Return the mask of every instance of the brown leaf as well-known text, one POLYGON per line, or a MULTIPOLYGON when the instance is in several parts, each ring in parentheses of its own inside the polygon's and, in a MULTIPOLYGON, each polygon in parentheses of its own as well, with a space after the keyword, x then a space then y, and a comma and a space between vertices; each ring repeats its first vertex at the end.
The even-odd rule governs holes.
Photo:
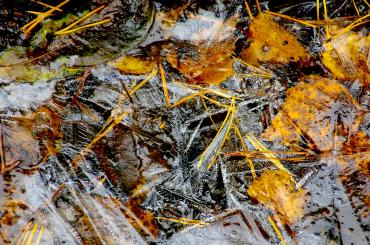
POLYGON ((230 33, 235 29, 236 20, 235 16, 224 23, 217 25, 217 28, 210 34, 203 34, 211 38, 208 40, 198 40, 197 33, 193 34, 193 39, 192 44, 188 44, 187 46, 173 46, 167 56, 167 60, 173 67, 177 69, 188 79, 193 82, 211 84, 218 84, 226 80, 233 75, 233 60, 232 55, 236 38, 236 37, 230 33))

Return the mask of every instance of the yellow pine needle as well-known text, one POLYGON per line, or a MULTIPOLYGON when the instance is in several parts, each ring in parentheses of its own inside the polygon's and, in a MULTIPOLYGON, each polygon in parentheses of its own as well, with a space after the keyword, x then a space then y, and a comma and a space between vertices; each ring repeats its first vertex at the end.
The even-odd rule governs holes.
POLYGON ((203 91, 199 91, 201 92, 197 92, 184 97, 179 100, 170 107, 174 108, 177 107, 182 104, 196 97, 204 94, 205 92, 203 91))
POLYGON ((33 29, 41 22, 46 18, 48 17, 59 8, 63 6, 64 5, 70 1, 68 0, 66 0, 64 1, 58 5, 54 7, 48 11, 38 16, 38 17, 27 24, 25 25, 21 28, 20 29, 26 33, 29 33, 33 29))
POLYGON ((97 186, 96 184, 95 188, 99 188, 102 184, 103 185, 106 180, 106 179, 104 176, 102 179, 98 181, 97 186))
POLYGON ((30 13, 35 15, 39 15, 43 14, 43 12, 31 11, 27 11, 25 12, 30 13))
POLYGON ((276 233, 278 237, 281 241, 282 245, 286 245, 285 241, 282 236, 275 222, 271 217, 272 216, 268 216, 268 220, 271 225, 276 233))
POLYGON ((256 0, 256 4, 259 14, 261 12, 261 8, 259 2, 259 0, 256 0))
MULTIPOLYGON (((131 97, 133 95, 142 87, 152 78, 157 75, 158 69, 154 69, 147 77, 148 78, 146 78, 136 86, 134 88, 130 89, 129 95, 130 93, 131 97)), ((130 87, 132 87, 135 85, 133 84, 134 85, 130 87)))
POLYGON ((27 223, 23 230, 20 238, 17 243, 17 245, 19 245, 23 244, 26 237, 25 238, 25 234, 28 232, 28 228, 31 226, 32 222, 33 221, 31 221, 27 223))
POLYGON ((237 57, 234 54, 232 57, 245 66, 246 66, 255 70, 262 73, 267 76, 267 77, 272 78, 272 75, 267 71, 260 68, 259 68, 247 63, 241 59, 237 57))
POLYGON ((204 95, 200 94, 200 97, 205 99, 218 106, 226 108, 229 108, 229 106, 221 103, 216 100, 210 98, 204 95))
MULTIPOLYGON (((251 154, 258 153, 267 153, 284 154, 289 154, 304 155, 308 155, 308 153, 307 152, 299 151, 276 151, 270 150, 268 151, 251 150, 247 151, 251 154)), ((237 154, 241 153, 239 154, 245 154, 242 152, 232 152, 237 154)), ((231 154, 230 152, 229 154, 231 154)))
POLYGON ((246 156, 245 159, 247 162, 251 170, 252 175, 254 179, 258 176, 256 174, 255 172, 255 168, 253 162, 251 160, 250 154, 248 153, 248 149, 244 141, 239 129, 237 125, 234 122, 234 129, 239 140, 242 146, 244 152, 246 152, 246 156))
POLYGON ((350 24, 341 30, 336 33, 332 38, 335 38, 341 35, 342 35, 347 32, 356 27, 364 24, 370 21, 368 20, 362 22, 362 20, 366 19, 366 18, 370 17, 370 14, 368 14, 354 21, 350 24))
POLYGON ((271 75, 267 75, 255 73, 249 73, 247 74, 238 74, 236 75, 240 75, 244 77, 256 77, 267 78, 271 78, 271 75))
MULTIPOLYGON (((204 108, 206 109, 204 110, 208 113, 209 112, 208 107, 205 102, 204 99, 205 98, 200 97, 202 98, 200 98, 204 108)), ((218 131, 218 128, 213 119, 211 115, 209 117, 215 129, 218 131)))
POLYGON ((89 28, 94 26, 101 25, 107 23, 111 21, 111 19, 105 19, 97 22, 95 22, 78 27, 70 30, 64 31, 63 32, 59 31, 54 34, 58 35, 62 35, 69 34, 76 32, 80 30, 89 28))
POLYGON ((352 0, 352 3, 355 9, 358 16, 360 16, 360 14, 357 6, 354 0, 352 0))
MULTIPOLYGON (((50 5, 39 1, 31 0, 32 2, 36 3, 45 7, 47 7, 51 9, 52 9, 55 7, 50 5)), ((54 9, 61 12, 63 11, 63 10, 59 8, 54 9)))
MULTIPOLYGON (((327 20, 328 20, 327 9, 326 0, 323 0, 324 12, 324 19, 327 20)), ((325 28, 326 38, 329 38, 330 36, 329 30, 327 25, 325 25, 325 28)))
POLYGON ((104 127, 90 143, 73 159, 72 164, 75 168, 76 167, 78 162, 81 160, 85 153, 93 147, 96 143, 97 142, 107 135, 115 126, 121 122, 124 117, 128 114, 128 112, 124 112, 117 116, 111 116, 107 119, 106 123, 107 127, 104 127))
POLYGON ((316 28, 317 26, 303 20, 298 19, 282 14, 269 11, 266 10, 265 12, 271 15, 277 16, 283 18, 290 20, 294 22, 295 22, 308 26, 316 28))
POLYGON ((228 122, 229 122, 229 124, 223 137, 220 144, 217 146, 217 150, 215 154, 210 162, 207 167, 208 170, 212 167, 217 158, 226 139, 232 124, 233 119, 235 110, 235 98, 233 97, 227 114, 221 126, 216 135, 212 141, 202 154, 199 159, 198 164, 198 169, 200 168, 204 160, 205 156, 209 149, 209 147, 213 145, 213 143, 218 137, 221 133, 228 122))
MULTIPOLYGON (((207 93, 215 94, 215 95, 229 99, 231 99, 233 96, 230 95, 221 91, 214 89, 209 88, 205 88, 201 86, 193 84, 188 84, 185 86, 192 88, 198 89, 202 91, 205 91, 207 93)), ((237 97, 234 97, 234 99, 237 99, 237 97)))
POLYGON ((36 232, 38 227, 38 223, 35 223, 32 230, 30 235, 29 235, 26 243, 24 244, 27 245, 31 245, 33 238, 36 232))
POLYGON ((316 10, 317 20, 320 20, 320 0, 316 0, 316 10))
POLYGON ((247 0, 244 0, 246 11, 247 9, 248 17, 249 15, 250 19, 253 19, 253 16, 251 12, 249 4, 248 5, 247 0))
POLYGON ((63 29, 56 32, 55 34, 57 35, 61 33, 65 32, 69 30, 73 27, 80 23, 94 14, 99 11, 105 8, 106 6, 102 5, 104 6, 101 6, 94 10, 88 13, 82 17, 78 20, 70 24, 70 25, 63 29))
POLYGON ((368 1, 367 0, 363 0, 368 7, 370 8, 370 5, 368 1))
POLYGON ((40 242, 44 231, 44 227, 42 226, 41 226, 38 236, 36 240, 35 245, 38 245, 40 242))
POLYGON ((115 126, 121 122, 124 117, 129 113, 127 112, 125 112, 120 115, 116 117, 108 119, 110 121, 112 121, 109 126, 102 130, 91 142, 86 148, 89 149, 91 149, 93 145, 101 139, 101 138, 106 136, 113 128, 115 126))
POLYGON ((253 134, 250 133, 246 135, 246 137, 248 140, 257 150, 265 152, 262 154, 264 155, 268 158, 270 158, 270 161, 279 169, 285 171, 291 175, 292 177, 292 173, 284 167, 280 161, 281 160, 275 159, 277 158, 274 153, 273 153, 270 151, 260 142, 258 140, 253 134), (270 153, 267 153, 268 152, 270 153))
POLYGON ((169 97, 167 85, 165 74, 162 64, 159 64, 160 73, 162 82, 163 90, 165 98, 166 105, 169 109, 171 106, 170 99, 169 97))
POLYGON ((161 220, 171 221, 173 222, 180 223, 186 225, 192 225, 203 226, 207 224, 208 223, 200 220, 193 220, 185 218, 181 218, 177 219, 164 217, 156 217, 156 219, 161 220))
POLYGON ((160 129, 163 129, 165 127, 166 123, 164 120, 159 126, 160 129))

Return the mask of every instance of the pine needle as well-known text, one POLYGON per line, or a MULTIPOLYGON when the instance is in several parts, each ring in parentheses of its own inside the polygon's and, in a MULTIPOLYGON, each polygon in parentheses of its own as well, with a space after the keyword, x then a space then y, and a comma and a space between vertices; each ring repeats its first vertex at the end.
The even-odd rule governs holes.
POLYGON ((370 14, 368 14, 354 21, 350 24, 333 35, 333 39, 339 36, 344 34, 352 29, 356 27, 364 24, 369 22, 369 20, 363 21, 361 21, 369 17, 370 17, 370 14))
POLYGON ((25 245, 31 245, 33 238, 36 232, 38 227, 38 223, 35 223, 31 232, 29 236, 28 235, 27 243, 26 241, 25 245))
POLYGON ((162 64, 159 64, 160 73, 162 82, 163 90, 165 98, 166 105, 169 109, 171 106, 170 99, 169 97, 167 85, 164 69, 163 70, 162 64))
POLYGON ((64 1, 58 5, 54 7, 48 11, 38 16, 38 17, 27 24, 20 28, 20 30, 25 31, 23 32, 27 34, 30 32, 41 22, 46 18, 50 16, 53 12, 57 11, 57 9, 58 9, 70 1, 71 0, 66 0, 64 1))
POLYGON ((247 63, 241 59, 237 57, 234 54, 232 57, 245 66, 250 68, 254 70, 263 73, 261 74, 267 77, 270 78, 274 77, 269 73, 269 72, 260 68, 259 68, 247 63))
POLYGON ((251 12, 249 4, 248 5, 247 0, 244 0, 246 11, 247 9, 248 17, 249 15, 250 19, 253 19, 253 16, 251 12))
POLYGON ((194 98, 204 94, 205 93, 204 91, 200 91, 200 92, 193 93, 189 95, 182 98, 175 103, 170 107, 174 108, 177 107, 182 104, 194 98))
POLYGON ((232 98, 231 104, 230 104, 228 112, 221 126, 216 135, 212 141, 209 145, 204 151, 201 155, 198 162, 198 169, 201 167, 206 157, 206 155, 208 155, 214 150, 210 148, 215 146, 216 150, 216 151, 211 158, 211 159, 207 167, 207 171, 208 170, 212 167, 216 160, 220 152, 229 132, 232 125, 233 120, 235 111, 235 98, 232 98), (222 134, 223 130, 225 132, 222 134))
POLYGON ((354 0, 352 0, 352 3, 358 16, 360 16, 360 14, 357 6, 354 0))
POLYGON ((88 13, 82 17, 78 20, 72 23, 63 29, 56 32, 55 34, 57 35, 62 34, 69 30, 73 27, 85 20, 94 14, 101 10, 105 8, 106 6, 102 5, 104 6, 101 6, 94 10, 88 13))
POLYGON ((158 69, 154 69, 145 79, 133 88, 131 88, 135 85, 131 86, 131 87, 129 92, 131 96, 133 95, 149 81, 149 80, 157 75, 158 69))
MULTIPOLYGON (((45 7, 47 7, 51 9, 55 8, 55 7, 45 3, 39 1, 31 0, 32 2, 36 3, 45 7)), ((61 12, 63 11, 63 10, 59 8, 54 9, 61 12)))
POLYGON ((272 216, 268 216, 268 220, 276 233, 280 240, 282 244, 282 245, 286 245, 285 241, 280 232, 275 222, 271 217, 272 216))
POLYGON ((246 137, 248 140, 257 150, 265 152, 263 154, 279 169, 285 171, 291 175, 292 177, 292 173, 284 167, 280 161, 281 160, 278 160, 274 153, 273 153, 270 151, 260 142, 258 140, 253 134, 250 133, 246 135, 246 137), (268 152, 270 153, 267 153, 268 152))
POLYGON ((298 19, 282 14, 273 12, 266 10, 267 11, 263 11, 271 15, 277 16, 283 18, 290 20, 294 22, 295 22, 308 26, 312 27, 317 28, 317 26, 303 20, 298 19))
POLYGON ((261 13, 261 8, 259 2, 259 0, 256 0, 256 5, 259 13, 261 13))
MULTIPOLYGON (((203 108, 204 106, 206 112, 209 113, 209 111, 208 107, 205 102, 204 100, 205 99, 201 97, 200 99, 203 105, 203 108)), ((218 131, 218 128, 211 115, 209 115, 209 117, 215 129, 218 131)))
POLYGON ((42 236, 44 232, 44 228, 45 227, 41 226, 38 236, 36 240, 35 245, 38 245, 40 243, 42 236))
POLYGON ((95 22, 78 27, 73 29, 62 32, 59 31, 54 34, 58 35, 62 35, 69 34, 76 32, 80 30, 89 28, 94 26, 101 25, 107 23, 111 21, 112 20, 108 18, 97 22, 95 22))
POLYGON ((203 226, 208 224, 209 223, 199 220, 194 220, 185 218, 181 218, 177 219, 164 217, 156 217, 156 219, 160 220, 164 220, 179 223, 186 225, 190 225, 203 226))
POLYGON ((370 8, 370 5, 368 1, 367 0, 363 0, 368 7, 370 8))
MULTIPOLYGON (((326 1, 327 0, 323 0, 324 12, 324 19, 327 20, 328 20, 327 8, 326 1)), ((325 25, 325 31, 327 40, 329 37, 330 39, 330 35, 329 30, 327 25, 325 25)))
POLYGON ((29 227, 32 225, 32 221, 29 221, 23 229, 21 236, 17 243, 17 245, 20 245, 24 243, 26 237, 25 236, 28 231, 29 227))
POLYGON ((239 140, 242 146, 243 150, 246 154, 245 159, 249 165, 249 166, 251 170, 252 175, 254 179, 257 177, 255 170, 255 168, 250 156, 249 151, 247 147, 244 142, 243 138, 237 125, 234 122, 234 129, 239 140))
POLYGON ((316 10, 317 20, 320 20, 320 0, 316 0, 316 10))
POLYGON ((203 98, 216 105, 224 108, 229 108, 229 106, 219 102, 219 101, 212 99, 202 94, 198 95, 202 98, 203 98))

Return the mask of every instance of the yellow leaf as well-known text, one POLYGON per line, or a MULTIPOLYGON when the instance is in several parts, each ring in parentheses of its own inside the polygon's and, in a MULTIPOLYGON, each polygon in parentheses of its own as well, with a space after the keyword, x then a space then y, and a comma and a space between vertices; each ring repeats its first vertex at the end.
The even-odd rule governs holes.
POLYGON ((368 57, 368 54, 370 46, 370 35, 364 36, 360 33, 350 31, 339 36, 335 37, 329 42, 324 44, 325 51, 323 52, 322 57, 323 64, 332 72, 335 77, 341 80, 354 80, 359 79, 365 86, 369 84, 370 78, 370 65, 368 57))
POLYGON ((143 74, 151 72, 156 64, 157 63, 149 58, 135 57, 126 55, 121 57, 116 60, 109 63, 109 65, 110 65, 125 73, 130 74, 134 74, 136 75, 143 74))
POLYGON ((295 185, 290 175, 286 171, 280 170, 266 170, 262 172, 261 176, 255 179, 249 187, 247 191, 248 195, 255 199, 259 202, 268 207, 275 210, 284 224, 291 224, 298 220, 298 219, 302 217, 304 204, 305 191, 301 189, 297 190, 295 189, 295 185))
POLYGON ((344 86, 334 80, 322 78, 314 75, 304 78, 308 83, 303 82, 292 88, 287 91, 287 97, 279 112, 273 120, 271 125, 262 136, 272 141, 279 140, 295 149, 303 147, 313 150, 324 151, 329 151, 333 149, 340 149, 346 138, 350 135, 356 132, 362 119, 360 105, 353 99, 351 95, 344 86))
POLYGON ((250 46, 243 49, 241 55, 242 59, 249 64, 257 66, 261 63, 281 63, 285 64, 293 61, 296 62, 309 56, 306 51, 298 41, 296 37, 273 20, 272 16, 266 13, 262 13, 253 19, 250 25, 249 30, 251 34, 251 42, 250 46))

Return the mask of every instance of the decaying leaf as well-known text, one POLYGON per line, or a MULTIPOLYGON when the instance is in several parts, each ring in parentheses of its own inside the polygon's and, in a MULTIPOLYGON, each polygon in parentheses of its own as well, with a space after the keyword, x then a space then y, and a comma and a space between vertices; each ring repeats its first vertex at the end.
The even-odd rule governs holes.
POLYGON ((252 65, 258 66, 261 63, 281 63, 285 64, 291 62, 296 62, 309 56, 303 46, 298 42, 296 37, 273 20, 272 16, 266 13, 261 13, 255 18, 251 22, 249 29, 251 35, 250 40, 251 41, 250 46, 243 49, 241 56, 244 61, 252 65))
POLYGON ((309 82, 303 82, 292 88, 287 91, 287 98, 280 111, 273 120, 271 125, 265 132, 263 136, 270 140, 280 140, 285 144, 295 148, 302 147, 320 151, 329 151, 333 149, 340 149, 342 145, 346 140, 348 136, 354 134, 357 130, 362 119, 362 113, 361 108, 344 86, 334 80, 314 76, 310 76, 303 79, 309 82))
POLYGON ((218 84, 226 80, 233 75, 233 61, 232 54, 234 50, 234 44, 237 38, 231 33, 235 28, 237 18, 231 18, 224 23, 217 22, 213 24, 214 28, 211 28, 211 31, 206 29, 192 35, 192 40, 196 40, 190 44, 170 48, 167 58, 168 62, 175 68, 179 70, 183 75, 191 81, 197 83, 218 84), (198 34, 201 38, 209 37, 209 39, 203 39, 197 38, 198 34))
POLYGON ((332 72, 335 77, 341 80, 354 80, 359 79, 365 86, 369 84, 370 78, 370 61, 369 57, 370 41, 370 35, 364 36, 363 34, 350 31, 336 37, 333 37, 331 41, 324 44, 325 52, 323 52, 322 57, 323 64, 332 72))
POLYGON ((139 192, 144 186, 145 180, 143 177, 138 183, 136 187, 130 192, 134 195, 126 202, 124 204, 127 208, 124 213, 127 218, 132 225, 138 230, 142 232, 155 238, 157 237, 159 231, 156 219, 153 213, 140 207, 140 205, 145 201, 145 195, 146 191, 137 195, 133 194, 139 192))
POLYGON ((28 207, 23 201, 19 200, 10 200, 5 203, 2 212, 0 216, 0 228, 2 224, 3 225, 8 225, 8 226, 12 225, 18 221, 21 215, 25 215, 23 214, 28 208, 28 207))
POLYGON ((127 74, 134 74, 136 75, 148 73, 153 70, 156 64, 156 62, 149 58, 140 57, 136 57, 125 55, 116 60, 109 63, 110 65, 127 74))
POLYGON ((301 189, 296 190, 295 185, 290 175, 286 171, 280 170, 266 170, 262 172, 261 176, 254 180, 247 190, 248 195, 257 200, 264 205, 276 211, 283 223, 287 224, 291 224, 298 220, 298 219, 302 217, 304 204, 305 191, 301 189))

